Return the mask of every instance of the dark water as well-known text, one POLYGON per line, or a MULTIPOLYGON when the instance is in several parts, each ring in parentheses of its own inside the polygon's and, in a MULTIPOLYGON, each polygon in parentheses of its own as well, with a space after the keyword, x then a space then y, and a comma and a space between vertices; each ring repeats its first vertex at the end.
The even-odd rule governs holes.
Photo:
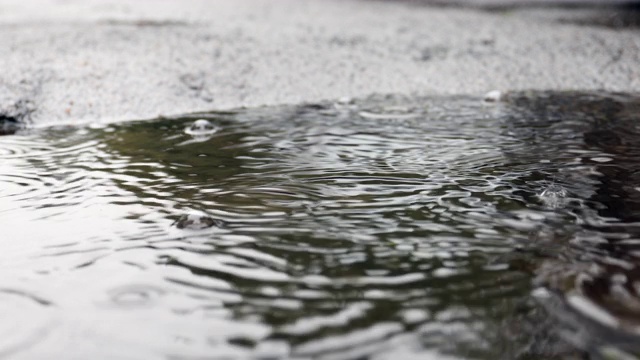
POLYGON ((473 97, 424 98, 378 97, 358 101, 243 110, 89 128, 66 127, 24 131, 0 138, 0 359, 428 359, 621 359, 640 350, 640 101, 628 95, 575 93, 510 94, 504 102, 488 103, 473 97), (189 129, 196 119, 207 119, 213 128, 189 129))

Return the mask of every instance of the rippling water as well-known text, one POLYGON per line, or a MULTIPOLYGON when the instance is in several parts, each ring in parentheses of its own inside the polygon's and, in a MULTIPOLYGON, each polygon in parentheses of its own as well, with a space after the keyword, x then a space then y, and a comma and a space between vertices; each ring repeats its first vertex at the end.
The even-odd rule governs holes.
POLYGON ((471 97, 424 98, 374 97, 365 100, 250 109, 89 128, 66 127, 24 131, 0 138, 0 319, 0 357, 80 359, 531 359, 574 358, 640 351, 640 239, 640 101, 620 94, 519 93, 493 104, 471 97))

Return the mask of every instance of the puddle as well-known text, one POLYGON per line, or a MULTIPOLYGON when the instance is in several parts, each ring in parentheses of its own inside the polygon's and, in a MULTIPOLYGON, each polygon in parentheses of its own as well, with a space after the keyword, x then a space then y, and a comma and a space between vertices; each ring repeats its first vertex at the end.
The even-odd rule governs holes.
POLYGON ((25 330, 0 343, 0 354, 20 352, 22 359, 51 358, 150 358, 475 359, 560 359, 617 352, 640 353, 640 271, 640 171, 639 100, 629 95, 557 92, 504 94, 491 103, 475 97, 412 98, 385 96, 294 106, 267 107, 89 128, 26 130, 0 138, 0 220, 3 236, 0 264, 5 280, 0 305, 8 300, 26 304, 3 314, 3 324, 17 323, 25 330), (51 304, 41 304, 15 294, 39 294, 51 304))

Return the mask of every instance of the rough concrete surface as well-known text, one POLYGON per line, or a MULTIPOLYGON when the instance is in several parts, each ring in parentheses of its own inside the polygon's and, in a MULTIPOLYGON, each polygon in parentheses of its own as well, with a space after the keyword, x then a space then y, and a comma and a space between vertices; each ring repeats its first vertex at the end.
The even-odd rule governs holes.
POLYGON ((486 11, 473 7, 435 7, 411 2, 340 0, 4 0, 0 2, 0 115, 6 118, 27 119, 38 125, 136 119, 198 111, 365 96, 373 93, 428 94, 481 94, 489 90, 564 89, 640 92, 640 32, 633 28, 614 29, 571 21, 598 9, 517 8, 501 11, 486 11))

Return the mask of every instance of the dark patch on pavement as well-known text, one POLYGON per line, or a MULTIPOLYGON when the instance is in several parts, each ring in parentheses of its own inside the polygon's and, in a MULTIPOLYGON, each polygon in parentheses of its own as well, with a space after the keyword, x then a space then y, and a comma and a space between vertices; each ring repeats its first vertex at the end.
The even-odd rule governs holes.
POLYGON ((0 136, 5 135, 11 135, 24 128, 27 121, 29 121, 31 113, 35 110, 32 102, 26 99, 22 99, 17 101, 9 106, 2 108, 0 106, 0 136))
POLYGON ((16 119, 12 117, 4 115, 0 115, 0 136, 5 135, 11 135, 18 131, 21 127, 21 126, 20 122, 16 119))
POLYGON ((634 6, 622 7, 620 9, 616 9, 594 12, 593 14, 585 16, 573 18, 563 18, 558 21, 562 23, 573 24, 584 26, 593 26, 614 29, 640 29, 640 2, 634 6))
MULTIPOLYGON (((456 8, 463 7, 495 12, 522 9, 541 8, 548 9, 586 9, 590 8, 597 9, 618 9, 627 10, 640 8, 640 1, 635 0, 631 1, 617 0, 606 1, 600 0, 400 0, 402 2, 425 6, 444 7, 446 8, 451 7, 456 8)), ((375 0, 378 1, 389 1, 387 0, 375 0)))

